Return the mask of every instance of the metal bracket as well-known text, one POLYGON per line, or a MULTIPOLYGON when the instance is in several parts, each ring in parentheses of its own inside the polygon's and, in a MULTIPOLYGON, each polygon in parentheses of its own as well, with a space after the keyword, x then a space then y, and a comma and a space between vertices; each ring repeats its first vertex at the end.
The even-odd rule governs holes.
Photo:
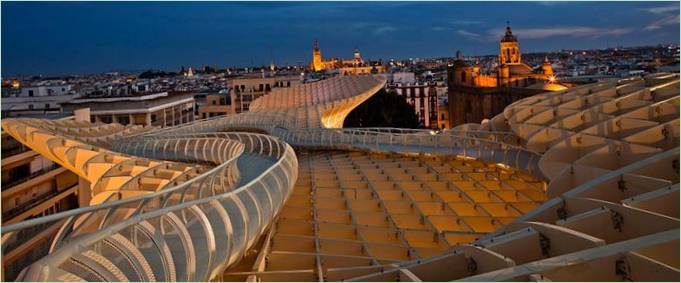
POLYGON ((617 231, 622 232, 622 226, 624 221, 623 216, 619 213, 615 211, 612 211, 611 213, 611 217, 614 229, 619 230, 617 231))
POLYGON ((619 181, 618 179, 617 185, 618 183, 618 189, 622 192, 626 191, 627 189, 626 185, 626 181, 621 177, 619 181))
POLYGON ((551 247, 551 242, 549 238, 544 235, 540 233, 539 236, 539 242, 542 253, 542 255, 546 258, 550 257, 549 256, 549 252, 551 247))
POLYGON ((630 276, 631 272, 631 268, 625 258, 620 258, 622 259, 618 259, 615 263, 615 274, 619 276, 622 276, 622 280, 625 281, 633 281, 630 276))
POLYGON ((477 262, 471 257, 468 259, 467 270, 469 273, 470 274, 474 274, 476 273, 478 269, 477 262))

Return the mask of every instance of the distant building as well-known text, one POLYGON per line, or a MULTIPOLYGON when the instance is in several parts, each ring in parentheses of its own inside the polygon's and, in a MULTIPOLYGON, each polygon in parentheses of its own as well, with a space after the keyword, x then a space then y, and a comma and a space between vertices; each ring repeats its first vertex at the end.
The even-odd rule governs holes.
POLYGON ((546 57, 541 67, 534 69, 521 61, 521 54, 517 38, 512 32, 511 27, 507 26, 505 35, 501 38, 498 59, 498 67, 490 74, 483 73, 478 62, 471 66, 459 60, 449 66, 447 72, 447 81, 448 87, 450 123, 452 127, 467 123, 479 123, 484 119, 489 119, 500 113, 506 106, 519 99, 546 91, 554 91, 566 89, 568 85, 556 82, 551 64, 546 57))
POLYGON ((23 117, 45 115, 52 115, 61 113, 61 104, 72 100, 80 96, 72 89, 71 84, 55 84, 57 85, 34 86, 24 87, 17 91, 11 91, 3 92, 1 104, 3 117, 23 117))
POLYGON ((555 80, 551 64, 546 57, 540 69, 533 70, 533 68, 522 62, 518 41, 516 36, 512 34, 511 26, 507 26, 505 35, 500 42, 500 49, 498 57, 498 66, 494 72, 490 74, 483 74, 477 61, 474 66, 463 64, 458 64, 449 69, 454 73, 451 77, 453 85, 472 87, 527 87, 534 84, 554 84, 555 80))
POLYGON ((274 88, 287 88, 301 83, 301 78, 298 76, 272 76, 259 75, 255 76, 244 76, 233 78, 228 81, 228 85, 231 87, 230 96, 231 113, 240 113, 249 111, 251 102, 256 99, 270 92, 274 88))
POLYGON ((438 117, 438 99, 437 82, 429 82, 427 83, 416 83, 412 84, 406 83, 393 83, 385 85, 387 90, 396 92, 398 95, 403 96, 410 105, 412 105, 420 123, 427 128, 439 128, 438 117))
POLYGON ((354 54, 352 59, 348 59, 346 60, 337 58, 333 58, 329 60, 323 60, 318 41, 315 40, 313 48, 313 55, 312 62, 310 66, 310 69, 317 72, 328 70, 338 70, 339 73, 343 75, 358 74, 376 74, 385 72, 385 67, 380 64, 365 62, 362 58, 358 49, 355 49, 354 54))
POLYGON ((412 84, 416 83, 415 73, 411 72, 397 72, 390 75, 392 76, 388 81, 391 83, 412 84))
POLYGON ((234 113, 234 109, 232 106, 232 102, 229 95, 229 90, 228 92, 213 94, 208 94, 201 97, 197 99, 198 114, 200 119, 204 119, 212 117, 234 113))
POLYGON ((111 96, 107 95, 99 96, 87 96, 62 104, 64 111, 70 111, 81 108, 90 108, 91 122, 116 123, 124 125, 136 125, 164 127, 177 125, 189 122, 195 120, 194 113, 195 101, 192 93, 177 93, 162 92, 158 93, 130 95, 124 96, 111 96))
POLYGON ((438 106, 438 120, 437 124, 438 124, 440 129, 447 129, 451 128, 450 123, 448 104, 443 104, 438 106))

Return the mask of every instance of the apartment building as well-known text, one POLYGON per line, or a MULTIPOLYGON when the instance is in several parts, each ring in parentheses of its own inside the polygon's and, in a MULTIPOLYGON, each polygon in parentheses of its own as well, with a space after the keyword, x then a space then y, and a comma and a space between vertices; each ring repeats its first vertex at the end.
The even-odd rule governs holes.
MULTIPOLYGON (((1 135, 2 156, 0 169, 2 173, 2 226, 41 217, 76 208, 87 204, 84 192, 79 194, 79 177, 74 173, 25 146, 3 131, 1 135)), ((31 240, 3 243, 3 248, 10 248, 11 252, 3 255, 3 270, 6 278, 14 278, 20 270, 41 256, 47 253, 53 238, 64 221, 59 221, 42 225, 21 231, 17 238, 31 240)), ((60 120, 76 119, 74 115, 60 120)))
POLYGON ((256 99, 270 92, 274 88, 285 88, 301 83, 301 78, 298 76, 267 76, 259 74, 256 75, 250 74, 239 77, 230 79, 227 84, 231 87, 230 96, 231 106, 232 112, 237 113, 245 112, 249 111, 251 103, 256 99))
POLYGON ((61 112, 61 104, 70 101, 79 97, 70 84, 56 84, 54 85, 46 85, 26 87, 9 91, 3 91, 2 96, 2 117, 14 117, 57 114, 61 112))
POLYGON ((93 123, 99 122, 106 123, 118 123, 124 125, 136 125, 164 127, 177 125, 189 122, 194 120, 195 99, 193 93, 181 92, 162 92, 158 93, 150 93, 120 96, 101 95, 101 96, 90 95, 62 104, 63 111, 71 111, 81 108, 90 108, 90 118, 93 123))
POLYGON ((438 128, 440 124, 438 121, 438 110, 439 108, 438 97, 446 93, 445 87, 442 83, 434 82, 424 82, 408 83, 394 82, 386 85, 386 90, 396 92, 399 96, 404 96, 408 103, 413 106, 415 112, 418 117, 421 124, 427 128, 438 128))

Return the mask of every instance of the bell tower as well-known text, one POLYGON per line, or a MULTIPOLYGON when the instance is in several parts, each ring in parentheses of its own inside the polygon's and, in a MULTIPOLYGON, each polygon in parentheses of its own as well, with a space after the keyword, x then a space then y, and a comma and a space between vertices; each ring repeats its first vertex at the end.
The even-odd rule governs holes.
POLYGON ((519 46, 517 38, 512 33, 511 27, 509 22, 507 22, 506 32, 503 38, 501 39, 500 44, 499 63, 502 64, 512 65, 515 64, 521 64, 521 55, 519 50, 519 46))
POLYGON ((542 67, 543 74, 548 77, 549 77, 553 76, 553 73, 552 66, 546 55, 542 67))
POLYGON ((321 54, 321 49, 320 51, 318 40, 315 39, 313 46, 313 51, 312 68, 315 72, 320 71, 323 69, 322 59, 321 54))
POLYGON ((354 62, 353 62, 355 65, 359 65, 363 63, 359 49, 355 48, 354 55, 354 62))

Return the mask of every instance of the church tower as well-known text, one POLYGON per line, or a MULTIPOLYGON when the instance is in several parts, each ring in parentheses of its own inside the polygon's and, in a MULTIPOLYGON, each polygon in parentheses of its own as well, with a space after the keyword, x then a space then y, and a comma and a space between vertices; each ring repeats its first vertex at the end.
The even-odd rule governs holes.
POLYGON ((553 73, 552 66, 549 60, 548 61, 548 57, 545 57, 542 67, 543 74, 547 76, 548 77, 553 76, 553 73))
POLYGON ((316 39, 314 42, 313 48, 313 52, 312 67, 315 72, 321 71, 323 68, 321 53, 321 51, 319 47, 319 43, 316 39))
POLYGON ((354 64, 357 65, 361 65, 363 63, 359 49, 356 48, 354 52, 354 64))
POLYGON ((519 50, 519 46, 517 38, 512 34, 511 27, 507 21, 507 26, 505 36, 501 39, 500 44, 499 63, 503 65, 504 64, 510 65, 517 64, 521 64, 521 55, 519 50))

